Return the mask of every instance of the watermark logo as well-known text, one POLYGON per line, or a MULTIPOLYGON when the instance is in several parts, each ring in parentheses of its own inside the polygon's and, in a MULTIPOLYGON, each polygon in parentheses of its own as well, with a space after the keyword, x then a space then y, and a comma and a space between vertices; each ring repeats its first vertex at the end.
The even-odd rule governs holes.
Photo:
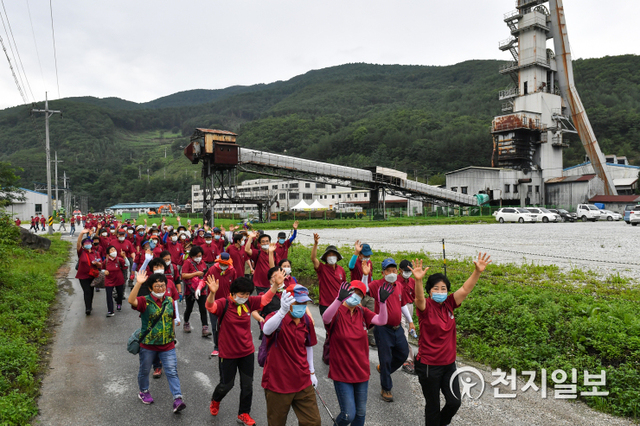
POLYGON ((466 396, 470 399, 475 400, 480 399, 485 389, 485 381, 480 371, 473 367, 468 366, 456 370, 456 371, 452 376, 450 380, 450 388, 452 395, 457 396, 453 389, 454 380, 460 375, 460 384, 461 388, 460 395, 461 393, 460 400, 466 396), (480 386, 476 388, 479 383, 480 386))

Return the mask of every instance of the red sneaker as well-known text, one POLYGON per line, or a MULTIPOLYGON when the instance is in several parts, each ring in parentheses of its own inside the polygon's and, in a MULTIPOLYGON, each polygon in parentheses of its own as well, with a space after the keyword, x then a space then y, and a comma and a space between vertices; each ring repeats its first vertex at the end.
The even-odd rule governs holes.
POLYGON ((156 379, 160 378, 162 375, 162 368, 155 368, 153 372, 153 378, 156 379))
POLYGON ((242 413, 244 414, 239 415, 237 419, 237 422, 246 426, 253 426, 257 423, 252 419, 248 413, 242 413))
POLYGON ((211 354, 211 357, 215 357, 219 356, 219 351, 217 350, 213 350, 211 354))
POLYGON ((210 406, 210 411, 213 416, 216 416, 219 412, 219 410, 220 402, 216 401, 211 401, 210 406))

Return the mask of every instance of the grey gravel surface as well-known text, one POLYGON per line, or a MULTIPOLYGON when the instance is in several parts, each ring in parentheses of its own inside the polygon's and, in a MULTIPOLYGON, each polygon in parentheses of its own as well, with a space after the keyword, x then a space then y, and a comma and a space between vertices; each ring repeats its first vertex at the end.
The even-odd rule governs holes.
MULTIPOLYGON (((128 307, 112 318, 106 318, 105 292, 97 293, 94 300, 94 313, 87 318, 84 314, 82 293, 73 268, 76 258, 71 255, 69 277, 59 281, 60 299, 54 314, 56 321, 49 374, 44 378, 37 422, 43 425, 136 425, 190 424, 233 425, 235 421, 239 393, 237 384, 221 404, 221 412, 215 419, 207 412, 210 396, 218 376, 215 360, 210 360, 208 355, 212 348, 211 340, 199 337, 199 319, 196 313, 191 319, 196 330, 187 336, 178 330, 178 370, 187 407, 180 415, 172 415, 170 395, 165 377, 151 381, 151 392, 157 402, 146 407, 136 398, 138 358, 125 351, 126 340, 131 332, 140 325, 137 314, 128 307)), ((633 233, 640 230, 620 223, 576 224, 480 225, 333 230, 321 230, 321 244, 351 244, 358 237, 372 244, 374 249, 395 250, 423 250, 435 253, 439 248, 423 241, 445 238, 452 241, 447 247, 447 252, 462 257, 475 255, 476 250, 459 245, 457 251, 453 241, 475 244, 479 241, 494 248, 518 247, 526 243, 528 250, 543 250, 557 248, 557 242, 569 237, 558 234, 568 234, 579 240, 572 243, 573 247, 585 246, 599 238, 583 238, 590 232, 597 231, 610 241, 617 240, 616 235, 626 235, 620 240, 624 247, 632 249, 633 233), (514 239, 512 245, 505 245, 506 238, 514 239), (537 233, 544 233, 544 237, 531 237, 537 233)), ((596 412, 582 403, 557 400, 552 397, 543 400, 537 392, 517 392, 517 399, 495 399, 489 383, 494 380, 488 367, 473 365, 482 371, 487 388, 479 400, 465 400, 451 425, 632 425, 637 423, 596 412)), ((375 370, 377 351, 370 350, 371 376, 367 409, 367 425, 424 425, 424 401, 417 378, 399 371, 393 375, 395 403, 384 403, 379 398, 380 383, 375 370)), ((316 350, 314 359, 320 380, 319 390, 335 416, 339 411, 331 380, 327 378, 328 368, 322 364, 320 350, 316 350)), ((261 369, 256 365, 252 414, 259 425, 267 424, 263 390, 260 385, 261 369)), ((318 402, 324 425, 331 425, 332 421, 318 402)), ((317 326, 319 346, 323 343, 325 334, 323 328, 317 326)), ((518 262, 518 257, 508 259, 492 253, 498 261, 518 262)), ((320 315, 314 306, 311 312, 319 325, 320 315)), ((298 424, 291 412, 287 425, 298 424)), ((300 235, 300 242, 311 243, 310 237, 300 235)), ((458 368, 468 365, 459 359, 458 368)), ((314 232, 300 228, 301 234, 314 232)), ((599 250, 592 248, 592 255, 599 250)))

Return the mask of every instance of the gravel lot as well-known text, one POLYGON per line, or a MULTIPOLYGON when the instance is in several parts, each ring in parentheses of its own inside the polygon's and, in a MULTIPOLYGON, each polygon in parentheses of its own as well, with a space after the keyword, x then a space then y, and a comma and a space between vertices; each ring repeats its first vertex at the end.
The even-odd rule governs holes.
MULTIPOLYGON (((374 250, 383 250, 392 252, 409 251, 422 251, 439 257, 442 253, 442 239, 445 240, 447 258, 460 258, 476 256, 479 251, 490 252, 494 263, 521 263, 554 264, 567 271, 575 268, 592 270, 602 277, 618 273, 623 276, 634 278, 640 276, 640 257, 638 253, 638 239, 640 227, 633 227, 623 222, 608 222, 547 223, 521 224, 517 223, 464 225, 443 225, 403 227, 303 230, 305 224, 301 223, 298 241, 305 245, 313 244, 312 232, 320 233, 320 247, 331 244, 352 246, 357 239, 370 244, 374 250)), ((274 238, 278 231, 269 231, 274 238)))

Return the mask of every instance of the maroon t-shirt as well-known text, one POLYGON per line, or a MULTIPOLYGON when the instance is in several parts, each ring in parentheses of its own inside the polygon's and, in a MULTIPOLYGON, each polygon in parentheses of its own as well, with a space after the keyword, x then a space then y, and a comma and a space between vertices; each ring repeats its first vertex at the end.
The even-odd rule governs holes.
POLYGON ((219 252, 217 246, 212 243, 208 245, 203 241, 203 242, 200 246, 203 250, 203 261, 207 263, 213 263, 218 255, 219 255, 219 252))
POLYGON ((322 306, 329 306, 336 299, 341 284, 346 281, 346 275, 344 270, 341 266, 336 265, 335 269, 329 265, 321 262, 316 270, 316 271, 319 282, 318 284, 319 288, 319 304, 322 306))
MULTIPOLYGON (((85 279, 94 278, 88 273, 92 267, 91 262, 96 261, 101 262, 101 258, 99 254, 94 250, 90 253, 84 249, 81 249, 77 251, 79 260, 78 265, 78 269, 75 278, 78 279, 85 279)), ((101 267, 101 263, 98 266, 99 269, 101 267)))
POLYGON ((234 359, 244 357, 254 352, 253 338, 251 332, 251 312, 261 308, 261 296, 250 296, 248 301, 245 304, 247 308, 248 312, 238 305, 231 298, 219 299, 214 302, 217 305, 215 314, 219 316, 218 322, 219 326, 219 335, 218 335, 220 358, 234 359), (220 318, 225 306, 225 300, 229 301, 227 310, 222 318, 220 318))
MULTIPOLYGON (((406 303, 404 295, 404 287, 396 281, 394 284, 394 291, 386 301, 388 316, 387 326, 400 326, 402 315, 401 309, 406 303)), ((379 289, 385 282, 384 278, 380 280, 376 280, 369 284, 370 294, 375 300, 375 312, 377 315, 380 311, 379 296, 379 289)))
POLYGON ((335 381, 350 383, 361 383, 369 380, 370 373, 369 350, 367 331, 375 314, 369 310, 357 307, 351 312, 346 306, 340 305, 330 325, 331 341, 331 352, 328 377, 335 381))
POLYGON ((215 295, 215 300, 227 298, 230 294, 230 288, 231 284, 236 278, 236 270, 231 265, 226 271, 222 271, 218 263, 211 266, 203 278, 205 282, 207 277, 211 275, 219 282, 219 288, 215 295))
MULTIPOLYGON (((267 278, 267 274, 270 268, 269 263, 269 254, 262 249, 258 249, 252 248, 252 253, 251 260, 253 260, 255 264, 255 269, 254 273, 253 280, 255 286, 265 288, 270 286, 269 280, 267 278)), ((279 260, 274 252, 274 263, 277 264, 279 260)))
POLYGON ((113 241, 112 239, 112 244, 117 250, 118 256, 121 257, 121 251, 124 251, 126 257, 130 259, 135 252, 135 250, 131 242, 125 238, 124 241, 120 242, 116 237, 113 241))
MULTIPOLYGON (((296 326, 293 316, 287 314, 282 321, 279 329, 267 338, 277 338, 276 342, 271 345, 263 371, 262 382, 262 387, 271 391, 284 394, 299 392, 311 385, 310 374, 306 351, 306 346, 313 346, 317 344, 315 329, 310 319, 308 328, 304 316, 296 326)), ((266 317, 267 321, 277 312, 273 312, 266 317)))
POLYGON ((184 247, 180 243, 176 242, 169 241, 166 246, 167 251, 169 251, 171 255, 171 263, 178 265, 182 265, 183 263, 184 251, 184 247))
POLYGON ((108 287, 118 286, 124 284, 124 277, 122 271, 125 267, 125 263, 123 259, 119 257, 117 257, 114 259, 108 256, 105 262, 104 269, 110 273, 105 276, 105 286, 108 287))
POLYGON ((275 254, 280 260, 289 258, 288 257, 288 253, 289 249, 292 244, 292 242, 288 239, 286 239, 284 244, 276 243, 276 249, 275 254))
POLYGON ((415 299, 415 281, 413 277, 406 279, 400 274, 397 282, 401 284, 403 288, 404 294, 404 300, 406 304, 413 303, 415 299))
POLYGON ((236 270, 238 277, 244 276, 245 266, 246 261, 248 257, 242 245, 239 249, 235 244, 231 244, 226 249, 230 256, 233 262, 233 265, 236 270))
MULTIPOLYGON (((201 271, 204 272, 207 268, 205 261, 200 261, 200 263, 196 263, 190 259, 186 259, 184 263, 182 270, 182 274, 191 274, 197 271, 201 271)), ((185 286, 184 292, 185 296, 190 294, 195 293, 196 287, 191 285, 193 278, 189 279, 183 279, 185 286)), ((205 290, 204 294, 208 290, 205 290)))
MULTIPOLYGON (((351 277, 351 281, 355 280, 362 281, 363 275, 362 265, 362 261, 359 257, 356 261, 354 269, 350 269, 351 277)), ((368 276, 369 278, 369 283, 370 281, 371 283, 372 279, 371 271, 368 276)), ((366 262, 371 266, 372 266, 371 262, 370 260, 366 262)), ((371 268, 372 272, 373 268, 371 268)))
POLYGON ((452 364, 456 359, 456 323, 453 311, 460 306, 456 302, 453 293, 450 293, 445 301, 441 304, 434 301, 429 297, 426 298, 426 305, 424 311, 417 310, 420 329, 419 342, 419 350, 415 358, 424 364, 440 366, 452 364))

